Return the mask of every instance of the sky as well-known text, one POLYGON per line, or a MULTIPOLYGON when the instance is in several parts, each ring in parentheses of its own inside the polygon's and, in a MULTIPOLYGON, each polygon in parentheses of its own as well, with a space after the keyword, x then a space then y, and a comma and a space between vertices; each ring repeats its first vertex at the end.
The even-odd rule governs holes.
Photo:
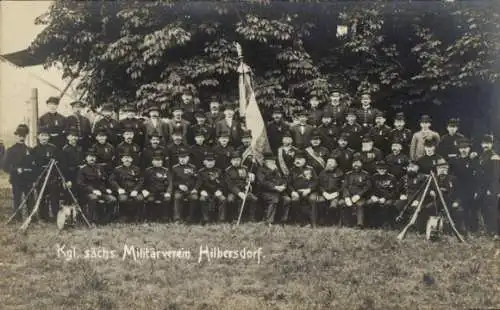
MULTIPOLYGON (((32 88, 38 88, 39 116, 46 111, 45 100, 51 96, 58 96, 60 92, 39 81, 35 76, 41 77, 62 90, 68 83, 61 78, 61 71, 54 68, 45 71, 42 66, 29 67, 21 69, 4 62, 0 62, 0 137, 9 145, 14 137, 13 132, 19 123, 26 121, 26 117, 30 114, 28 101, 30 97, 32 88)), ((27 48, 37 35, 43 30, 43 26, 36 26, 34 22, 35 18, 47 11, 52 2, 48 1, 0 1, 0 53, 5 54, 18 51, 27 48)), ((60 108, 62 114, 67 114, 70 110, 68 104, 73 99, 65 96, 62 100, 60 108)))

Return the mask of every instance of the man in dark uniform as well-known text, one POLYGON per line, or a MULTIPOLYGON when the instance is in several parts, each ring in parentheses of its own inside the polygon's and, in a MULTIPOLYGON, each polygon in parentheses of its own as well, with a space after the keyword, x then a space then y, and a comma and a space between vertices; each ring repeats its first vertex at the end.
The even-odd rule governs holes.
POLYGON ((56 147, 60 149, 64 146, 65 142, 64 132, 65 128, 65 117, 61 114, 57 112, 58 107, 60 99, 56 97, 49 97, 46 103, 49 111, 41 116, 38 121, 38 126, 41 128, 45 128, 50 138, 48 142, 55 145, 56 147))
POLYGON ((192 90, 190 88, 186 87, 183 91, 180 97, 180 104, 182 107, 184 112, 183 115, 184 119, 188 121, 189 123, 193 123, 195 122, 195 118, 194 116, 197 109, 197 106, 194 99, 194 94, 192 90))
POLYGON ((371 196, 367 204, 370 210, 368 216, 368 220, 371 224, 371 226, 375 228, 385 226, 389 227, 392 226, 394 220, 397 215, 397 212, 394 206, 395 201, 398 197, 398 179, 393 175, 389 173, 387 164, 383 161, 378 161, 375 163, 376 171, 372 176, 372 181, 373 187, 371 196))
POLYGON ((319 217, 320 223, 325 224, 339 223, 340 218, 339 209, 344 204, 344 200, 341 198, 342 186, 344 176, 344 172, 339 168, 335 154, 330 154, 327 158, 325 169, 319 174, 319 179, 318 188, 319 186, 318 198, 319 206, 326 204, 325 208, 319 207, 319 217))
POLYGON ((162 158, 162 165, 169 166, 169 155, 166 148, 161 145, 161 140, 160 135, 156 133, 152 133, 149 139, 150 145, 144 148, 143 152, 141 153, 142 157, 141 162, 141 168, 144 170, 151 166, 152 161, 154 156, 158 157, 158 156, 162 158))
POLYGON ((197 111, 195 114, 196 123, 190 125, 189 130, 188 142, 191 145, 195 144, 195 134, 203 134, 205 139, 204 144, 208 145, 212 145, 214 141, 215 132, 213 127, 207 120, 204 111, 197 111))
MULTIPOLYGON (((408 203, 412 208, 416 208, 422 198, 422 194, 424 189, 423 187, 428 180, 428 176, 424 174, 419 172, 419 168, 418 164, 414 161, 410 161, 408 165, 407 171, 401 180, 401 184, 399 192, 399 199, 395 202, 396 212, 401 212, 405 207, 408 203), (413 197, 419 190, 420 192, 417 196, 413 197)), ((412 212, 407 212, 407 214, 412 214, 412 212)))
POLYGON ((370 129, 369 135, 373 139, 375 147, 381 150, 384 154, 389 152, 390 147, 391 129, 388 125, 385 124, 386 120, 384 111, 377 111, 375 118, 375 126, 370 129))
POLYGON ((267 123, 267 133, 269 140, 270 147, 274 154, 277 154, 278 149, 282 142, 283 134, 289 130, 289 126, 283 119, 283 112, 281 108, 276 107, 273 109, 272 116, 273 120, 267 123))
POLYGON ((260 197, 264 203, 265 207, 265 218, 266 224, 270 225, 274 223, 276 213, 280 203, 282 204, 284 209, 288 208, 288 204, 290 203, 290 197, 286 195, 287 183, 288 183, 287 179, 279 169, 276 163, 276 159, 272 153, 264 153, 264 165, 258 168, 256 176, 260 197))
POLYGON ((332 116, 331 112, 325 112, 322 116, 321 125, 318 126, 317 132, 320 136, 323 146, 327 148, 330 151, 334 149, 337 145, 337 140, 340 134, 340 126, 334 125, 332 121, 332 116))
POLYGON ((450 162, 450 167, 452 174, 456 176, 456 192, 463 212, 461 218, 457 224, 461 227, 463 231, 474 233, 477 232, 478 226, 478 214, 479 209, 476 202, 474 200, 474 194, 477 190, 478 178, 477 174, 479 169, 479 161, 478 157, 471 154, 470 142, 465 138, 458 141, 458 156, 454 160, 450 162))
POLYGON ((297 148, 293 146, 293 140, 292 135, 289 131, 285 131, 283 134, 281 146, 277 149, 277 160, 279 168, 285 177, 288 177, 290 173, 290 170, 293 166, 295 155, 298 150, 297 148))
POLYGON ((326 105, 324 109, 324 113, 327 113, 331 115, 332 119, 332 125, 341 128, 345 120, 347 109, 347 105, 341 103, 340 98, 340 92, 336 90, 335 89, 332 93, 331 91, 330 100, 330 104, 326 105))
POLYGON ((202 214, 202 222, 206 223, 210 221, 215 213, 218 222, 224 222, 226 215, 227 195, 225 192, 224 176, 223 171, 215 166, 215 156, 211 153, 207 153, 203 161, 204 167, 198 171, 198 176, 195 188, 200 194, 199 196, 202 214))
POLYGON ((362 148, 360 153, 362 156, 363 165, 363 169, 367 171, 370 175, 371 174, 375 173, 375 162, 383 160, 383 154, 381 150, 375 147, 372 138, 368 135, 363 138, 362 143, 362 148))
POLYGON ((222 133, 218 138, 218 144, 213 148, 213 152, 216 160, 216 167, 222 170, 223 172, 228 167, 231 159, 231 154, 235 149, 231 146, 229 144, 229 137, 227 133, 222 133))
POLYGON ((360 149, 362 136, 363 132, 363 128, 356 120, 357 118, 355 109, 349 109, 346 116, 346 123, 342 126, 341 131, 345 136, 348 142, 348 146, 356 150, 360 149))
POLYGON ((344 225, 352 222, 351 218, 353 214, 353 209, 357 219, 357 227, 363 227, 365 223, 364 216, 365 212, 364 208, 367 201, 370 196, 372 185, 370 174, 366 171, 362 169, 363 163, 361 154, 357 153, 353 155, 352 167, 353 169, 346 174, 343 186, 343 195, 345 202, 345 206, 341 211, 341 218, 344 225))
POLYGON ((311 126, 316 127, 320 125, 323 112, 323 109, 319 108, 321 103, 318 96, 316 95, 312 95, 309 100, 310 108, 308 111, 307 118, 308 116, 308 122, 311 126))
POLYGON ((236 147, 240 146, 241 140, 241 136, 243 129, 241 123, 238 119, 234 112, 234 105, 229 102, 225 104, 224 112, 225 118, 219 121, 215 125, 215 133, 216 137, 220 137, 223 134, 227 134, 229 137, 229 142, 231 146, 236 147))
POLYGON ((90 221, 94 223, 100 223, 104 224, 110 221, 115 212, 116 206, 116 198, 111 194, 112 192, 108 185, 107 179, 107 175, 99 165, 96 165, 96 155, 92 149, 86 154, 86 164, 79 169, 77 179, 78 188, 80 189, 80 193, 79 197, 83 200, 83 205, 86 205, 86 213, 90 221))
POLYGON ((500 185, 499 181, 500 169, 500 157, 493 149, 493 136, 486 134, 481 143, 483 151, 479 156, 478 186, 476 195, 480 204, 480 210, 486 226, 487 233, 492 236, 498 236, 499 232, 498 228, 498 196, 500 193, 500 185))
POLYGON ((165 147, 170 140, 170 136, 169 127, 165 121, 160 118, 160 110, 158 106, 153 104, 146 110, 149 114, 149 119, 146 119, 144 123, 145 135, 145 141, 144 146, 146 147, 150 145, 150 139, 154 136, 159 137, 161 146, 165 147))
POLYGON ((316 191, 318 186, 318 177, 314 170, 314 168, 306 165, 306 154, 302 151, 298 151, 295 156, 294 165, 290 173, 288 188, 291 199, 291 207, 294 212, 295 219, 302 222, 303 217, 307 217, 312 227, 316 227, 317 221, 317 209, 318 195, 316 191))
POLYGON ((133 128, 123 128, 123 140, 116 148, 117 158, 121 159, 123 154, 127 153, 132 156, 133 160, 132 164, 139 167, 139 161, 141 157, 141 152, 142 148, 137 144, 134 141, 135 134, 133 128))
POLYGON ((116 152, 115 148, 112 144, 107 142, 108 130, 101 128, 96 133, 96 141, 91 148, 92 152, 96 158, 96 164, 102 168, 102 170, 106 177, 110 175, 113 170, 115 166, 115 162, 116 152))
MULTIPOLYGON (((12 186, 13 207, 13 211, 17 210, 22 201, 23 197, 28 195, 34 180, 33 175, 34 166, 33 165, 33 156, 31 148, 26 145, 26 137, 29 133, 29 129, 27 125, 23 124, 19 124, 14 133, 17 137, 17 141, 15 144, 8 148, 3 159, 3 170, 9 174, 9 181, 12 186)), ((33 205, 32 196, 30 195, 27 205, 28 212, 31 212, 33 205)), ((18 211, 15 217, 17 221, 22 219, 22 213, 18 211)))
MULTIPOLYGON (((78 194, 75 192, 75 188, 77 185, 77 181, 78 171, 80 167, 84 164, 85 158, 85 154, 81 145, 78 145, 78 130, 73 128, 68 128, 66 132, 67 138, 67 144, 63 147, 59 165, 66 182, 65 186, 73 192, 73 194, 78 194)), ((72 198, 68 193, 65 198, 66 202, 71 204, 73 203, 72 198)))
POLYGON ((391 147, 391 153, 385 157, 385 161, 388 166, 388 172, 392 174, 399 180, 404 174, 409 162, 409 155, 402 153, 403 147, 400 140, 393 140, 391 147))
POLYGON ((455 159, 458 155, 458 141, 466 137, 458 131, 458 120, 453 118, 448 121, 447 129, 448 133, 442 136, 437 149, 437 153, 447 160, 451 160, 455 159))
POLYGON ((378 112, 379 111, 371 106, 371 95, 368 93, 363 93, 361 96, 361 108, 356 111, 357 121, 363 127, 362 133, 363 135, 368 133, 374 123, 374 119, 378 112))
POLYGON ((144 183, 142 192, 141 192, 146 201, 146 209, 145 216, 147 220, 154 221, 161 221, 165 216, 169 216, 170 206, 173 190, 173 177, 171 171, 167 168, 163 166, 164 156, 163 154, 153 153, 151 160, 151 165, 146 170, 144 176, 144 183))
MULTIPOLYGON (((40 175, 49 164, 52 159, 59 161, 60 150, 53 144, 49 143, 50 137, 49 128, 40 127, 38 136, 39 144, 34 147, 32 151, 35 169, 34 172, 36 176, 40 175)), ((45 196, 40 205, 40 218, 46 221, 50 221, 50 210, 52 210, 52 214, 55 215, 59 212, 60 186, 59 176, 54 169, 51 173, 43 194, 45 196)), ((39 195, 43 182, 40 182, 37 188, 39 195)))
POLYGON ((436 141, 432 139, 427 139, 424 143, 424 151, 425 153, 417 162, 420 168, 420 172, 426 174, 430 174, 431 171, 436 172, 435 168, 438 160, 443 159, 443 157, 436 153, 436 141))
POLYGON ((183 206, 185 201, 187 200, 189 204, 187 222, 194 222, 198 205, 199 194, 196 188, 197 174, 197 170, 195 166, 189 163, 190 157, 187 149, 179 149, 177 156, 179 162, 172 167, 174 190, 174 214, 173 218, 174 222, 178 222, 182 220, 183 216, 183 206))
POLYGON ((353 149, 348 146, 348 135, 344 133, 341 133, 337 142, 338 142, 338 147, 334 149, 331 153, 336 159, 337 162, 340 169, 344 172, 351 170, 352 166, 352 157, 355 152, 353 149))
POLYGON ((313 126, 307 123, 308 119, 306 111, 302 111, 298 113, 298 119, 299 123, 291 128, 290 131, 293 138, 294 144, 297 148, 302 149, 306 148, 309 144, 314 128, 313 126))
POLYGON ((120 203, 120 211, 121 215, 125 216, 128 221, 139 220, 144 214, 144 198, 141 192, 143 188, 144 179, 142 175, 139 167, 133 164, 133 157, 131 153, 126 152, 121 154, 121 160, 122 164, 116 167, 110 177, 110 185, 112 189, 117 196, 120 203))
POLYGON ((89 119, 81 114, 81 111, 84 105, 81 101, 74 101, 69 105, 71 105, 73 114, 68 116, 65 121, 65 131, 75 129, 78 136, 78 143, 82 148, 83 152, 87 152, 90 147, 92 143, 92 139, 91 124, 89 119))
MULTIPOLYGON (((231 208, 229 218, 236 220, 239 215, 240 208, 246 192, 248 182, 253 183, 255 180, 255 175, 247 167, 242 165, 241 153, 235 151, 231 153, 230 166, 225 169, 225 182, 229 191, 228 196, 228 203, 231 208)), ((250 187, 246 196, 246 203, 244 207, 246 215, 249 221, 256 221, 257 201, 258 199, 252 191, 250 187)))
POLYGON ((212 128, 215 128, 215 124, 219 121, 224 119, 225 115, 224 114, 220 109, 221 100, 220 96, 214 95, 209 100, 209 112, 206 113, 206 117, 209 123, 211 124, 212 128))
POLYGON ((143 121, 137 117, 136 107, 133 105, 128 105, 123 108, 123 112, 125 113, 126 117, 120 120, 118 124, 118 133, 124 138, 125 132, 129 131, 133 132, 133 138, 132 142, 139 146, 141 150, 144 146, 145 138, 145 134, 146 130, 143 121))
POLYGON ((118 131, 119 127, 117 119, 112 118, 113 110, 113 105, 109 103, 103 105, 101 110, 102 118, 95 122, 94 127, 94 134, 96 134, 105 130, 107 134, 107 141, 115 147, 118 145, 120 138, 120 132, 118 131))
POLYGON ((307 156, 307 163, 314 168, 317 175, 324 170, 326 158, 329 154, 329 150, 325 147, 321 145, 321 139, 318 132, 316 131, 312 134, 310 142, 310 146, 305 149, 307 156))
POLYGON ((205 154, 211 149, 210 147, 206 145, 206 132, 202 130, 201 130, 194 133, 193 132, 195 143, 190 148, 191 163, 197 167, 197 169, 200 169, 204 167, 205 154))
POLYGON ((397 113, 394 119, 394 127, 391 131, 390 135, 391 137, 391 142, 396 140, 401 142, 402 148, 402 152, 407 155, 409 154, 410 144, 411 140, 413 136, 411 130, 405 127, 405 118, 403 113, 397 113))
POLYGON ((179 162, 178 160, 178 156, 179 150, 183 149, 188 149, 189 147, 184 141, 182 137, 182 132, 178 131, 174 131, 172 134, 171 140, 173 140, 167 146, 167 153, 170 161, 168 165, 168 166, 172 166, 177 164, 179 162))

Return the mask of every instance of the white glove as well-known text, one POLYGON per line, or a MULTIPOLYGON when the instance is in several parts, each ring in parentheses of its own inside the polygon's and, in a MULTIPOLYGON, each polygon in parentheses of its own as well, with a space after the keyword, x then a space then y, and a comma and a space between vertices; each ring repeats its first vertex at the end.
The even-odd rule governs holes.
POLYGON ((71 181, 67 181, 65 184, 66 188, 71 188, 72 186, 72 182, 71 181))
POLYGON ((136 197, 138 194, 139 193, 135 190, 131 192, 130 195, 132 197, 136 197))
POLYGON ((168 199, 169 198, 171 197, 171 194, 167 192, 167 193, 164 194, 164 197, 168 199))
POLYGON ((311 189, 304 189, 302 190, 301 191, 303 196, 306 196, 310 194, 311 193, 311 189))
POLYGON ((207 191, 203 190, 200 192, 200 196, 204 197, 208 197, 209 196, 207 191))
POLYGON ((490 190, 487 190, 486 195, 490 196, 491 194, 490 190))
POLYGON ((400 200, 406 200, 409 198, 405 195, 404 194, 400 195, 400 200))
POLYGON ((355 203, 360 200, 360 196, 358 195, 354 195, 351 199, 353 203, 355 203))
POLYGON ((413 207, 417 207, 419 203, 419 201, 418 200, 414 200, 411 205, 413 207))
POLYGON ((472 198, 477 199, 478 195, 479 197, 478 193, 474 193, 474 197, 472 198))
POLYGON ((453 202, 452 206, 453 208, 457 208, 459 206, 458 202, 453 202))
POLYGON ((124 189, 120 188, 118 190, 118 194, 122 195, 126 193, 124 189))
POLYGON ((219 197, 223 195, 221 191, 219 190, 218 190, 214 193, 215 197, 219 197))
POLYGON ((298 193, 299 192, 293 191, 291 194, 292 199, 298 199, 300 197, 298 193))
POLYGON ((245 197, 245 193, 241 192, 238 193, 239 198, 243 200, 245 197))
POLYGON ((17 174, 19 174, 23 173, 23 168, 17 168, 17 174))
POLYGON ((184 191, 184 192, 188 190, 187 186, 185 185, 179 185, 179 189, 182 191, 184 191))
POLYGON ((379 200, 376 196, 372 195, 370 199, 371 201, 371 202, 375 203, 379 201, 379 200))
POLYGON ((435 192, 431 190, 429 194, 431 195, 429 196, 436 197, 436 193, 435 192))
POLYGON ((328 192, 323 192, 322 196, 327 200, 331 200, 332 199, 331 196, 332 198, 331 194, 327 193, 328 192))
POLYGON ((339 196, 339 192, 335 192, 331 194, 331 199, 334 199, 338 197, 339 196))
POLYGON ((97 196, 101 196, 101 192, 98 190, 93 190, 92 193, 97 196))
POLYGON ((149 194, 149 191, 145 190, 142 190, 142 194, 145 198, 149 196, 150 192, 149 194))
POLYGON ((349 197, 345 199, 345 202, 348 207, 351 207, 353 204, 351 198, 350 199, 349 197))
POLYGON ((106 189, 106 193, 108 194, 112 194, 112 190, 108 189, 106 189))
POLYGON ((472 159, 478 156, 477 152, 471 152, 470 155, 471 160, 472 159))
POLYGON ((193 189, 191 192, 191 194, 197 194, 198 193, 196 189, 193 189))
POLYGON ((250 173, 248 174, 250 182, 254 182, 255 180, 255 174, 254 173, 250 173))
POLYGON ((387 201, 386 200, 385 198, 379 198, 379 202, 383 204, 387 201))

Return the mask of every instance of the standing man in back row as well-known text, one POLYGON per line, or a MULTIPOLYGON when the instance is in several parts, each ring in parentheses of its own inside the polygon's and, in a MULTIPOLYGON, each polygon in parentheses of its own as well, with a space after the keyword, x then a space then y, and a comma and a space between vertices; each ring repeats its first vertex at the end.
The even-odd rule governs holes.
POLYGON ((49 143, 54 144, 58 149, 62 149, 66 141, 64 134, 65 126, 65 117, 61 114, 57 112, 58 107, 60 102, 60 99, 56 97, 49 97, 46 102, 49 111, 41 116, 38 121, 38 127, 46 129, 49 136, 49 143))
POLYGON ((410 158, 412 161, 416 161, 425 154, 424 145, 424 141, 429 140, 433 141, 438 145, 440 140, 440 135, 436 132, 430 129, 431 125, 431 118, 427 115, 422 115, 420 123, 421 130, 413 134, 410 147, 410 158))

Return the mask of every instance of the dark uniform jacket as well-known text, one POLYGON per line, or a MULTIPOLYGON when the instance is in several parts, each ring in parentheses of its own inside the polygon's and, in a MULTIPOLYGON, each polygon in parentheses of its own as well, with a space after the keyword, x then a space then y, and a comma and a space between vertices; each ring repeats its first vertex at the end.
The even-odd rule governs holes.
POLYGON ((205 139, 205 144, 210 145, 214 142, 215 135, 215 131, 213 127, 207 122, 203 123, 205 124, 201 124, 195 123, 197 124, 190 125, 188 132, 188 142, 191 144, 195 144, 195 133, 200 132, 204 133, 205 139))
POLYGON ((202 145, 195 144, 190 147, 190 153, 191 157, 190 162, 194 165, 199 169, 203 168, 204 167, 203 162, 205 158, 205 154, 210 150, 210 148, 204 144, 202 145))
POLYGON ((347 135, 348 146, 354 149, 360 149, 361 144, 361 140, 363 133, 363 128, 360 124, 355 122, 356 123, 351 124, 347 123, 344 124, 341 129, 341 133, 343 133, 347 135))
POLYGON ((373 147, 370 151, 363 151, 360 153, 362 157, 363 167, 363 169, 370 173, 374 173, 375 171, 375 162, 378 161, 383 160, 383 155, 382 151, 377 148, 373 147))
POLYGON ((99 165, 93 165, 85 164, 79 169, 78 174, 77 181, 78 185, 84 194, 90 194, 94 190, 98 190, 102 192, 106 189, 108 184, 107 181, 107 175, 99 165))
POLYGON ((25 144, 18 142, 7 149, 3 162, 3 170, 9 174, 9 180, 11 184, 19 183, 23 184, 27 184, 33 181, 33 176, 34 162, 32 149, 25 144), (17 173, 19 168, 22 169, 21 173, 17 173))
POLYGON ((398 182, 397 178, 393 175, 389 173, 382 174, 376 173, 372 176, 372 182, 373 186, 372 191, 372 195, 373 195, 379 198, 392 199, 398 198, 399 189, 398 186, 398 182))
POLYGON ((229 137, 229 143, 233 146, 237 146, 241 143, 242 127, 240 121, 239 121, 234 117, 230 128, 229 125, 225 118, 219 121, 215 124, 215 136, 218 137, 223 133, 227 134, 229 137))
POLYGON ((289 126, 286 122, 282 121, 278 123, 274 121, 271 121, 267 123, 267 133, 269 141, 270 147, 274 154, 276 154, 278 149, 280 146, 282 142, 283 135, 285 131, 289 130, 289 126))
POLYGON ((116 155, 114 146, 107 142, 104 144, 96 143, 90 148, 96 155, 96 164, 103 167, 105 173, 110 173, 115 166, 114 164, 116 155))
POLYGON ((79 134, 80 139, 91 139, 92 134, 91 129, 91 125, 90 120, 86 117, 82 115, 73 114, 66 117, 65 124, 65 128, 66 130, 71 129, 76 129, 79 134))
POLYGON ((328 156, 329 152, 327 148, 323 146, 319 145, 321 146, 315 146, 317 147, 310 146, 305 149, 305 153, 307 154, 307 163, 315 169, 316 174, 319 174, 325 167, 326 160, 326 156, 328 156))
POLYGON ((262 166, 257 169, 256 178, 259 189, 263 192, 280 193, 274 189, 274 187, 284 185, 286 186, 288 182, 286 178, 283 174, 278 168, 274 170, 271 169, 266 166, 262 166))
POLYGON ((421 173, 417 173, 415 174, 407 174, 402 178, 401 183, 402 181, 401 187, 402 189, 400 194, 405 195, 410 199, 410 196, 414 194, 424 186, 424 184, 427 180, 427 176, 421 173))
POLYGON ((390 148, 390 144, 392 143, 391 138, 391 128, 388 126, 384 124, 383 126, 378 126, 376 125, 370 129, 369 136, 373 139, 374 143, 374 146, 378 148, 384 152, 388 152, 390 148))
POLYGON ((336 168, 332 170, 323 170, 319 175, 319 188, 321 193, 324 192, 328 193, 341 192, 343 183, 344 173, 340 168, 336 168))
POLYGON ((110 178, 110 184, 113 190, 116 191, 121 188, 123 189, 128 193, 135 191, 141 191, 144 181, 144 180, 139 167, 132 165, 127 167, 123 165, 120 165, 115 168, 110 178))
POLYGON ((320 125, 322 117, 324 112, 323 109, 318 108, 314 109, 311 108, 308 112, 308 122, 311 126, 316 127, 320 125))
POLYGON ((234 153, 234 148, 230 146, 223 147, 219 144, 213 148, 213 152, 215 156, 216 162, 216 167, 224 171, 230 164, 231 154, 233 151, 234 153))
POLYGON ((206 115, 207 120, 211 125, 214 129, 215 128, 215 124, 219 121, 224 119, 225 118, 225 114, 223 112, 219 111, 215 112, 209 111, 210 112, 206 112, 205 117, 206 115))
POLYGON ((376 114, 377 116, 378 111, 377 109, 370 107, 366 108, 368 109, 360 108, 356 110, 357 122, 363 127, 363 131, 366 133, 368 132, 370 128, 374 125, 374 121, 376 114))
POLYGON ((289 180, 288 189, 289 193, 303 189, 310 189, 314 192, 318 185, 318 177, 316 173, 313 168, 310 166, 296 167, 292 168, 289 180))
POLYGON ((248 176, 249 172, 247 167, 243 166, 236 167, 232 166, 227 167, 225 171, 225 179, 226 185, 229 191, 235 195, 241 192, 245 192, 248 181, 248 176))
POLYGON ((400 179, 404 174, 407 167, 409 163, 409 156, 405 154, 401 153, 397 154, 391 153, 386 156, 385 161, 388 166, 388 172, 392 174, 397 178, 400 179))
POLYGON ((141 165, 143 169, 147 168, 152 166, 152 161, 153 157, 157 155, 162 157, 163 161, 163 166, 167 167, 168 165, 169 167, 169 156, 166 148, 160 145, 158 147, 154 148, 151 146, 144 148, 144 149, 141 155, 142 155, 141 165))
POLYGON ((282 146, 278 148, 277 157, 277 163, 280 170, 287 177, 290 173, 291 168, 293 168, 293 165, 295 154, 298 150, 296 147, 291 146, 286 148, 282 146))
POLYGON ((330 104, 329 104, 324 107, 324 112, 328 114, 332 115, 332 119, 333 125, 338 126, 342 126, 344 122, 347 110, 347 106, 344 104, 340 103, 340 104, 335 106, 330 104))
POLYGON ((479 156, 478 186, 480 193, 485 193, 488 191, 490 191, 492 195, 496 195, 500 193, 500 184, 499 180, 500 166, 500 157, 493 150, 483 152, 479 156))
POLYGON ((126 118, 121 120, 120 120, 118 124, 118 130, 117 130, 120 136, 122 136, 124 131, 128 129, 133 130, 134 134, 133 142, 140 146, 144 146, 146 128, 145 130, 144 122, 140 119, 136 118, 126 118))
POLYGON ((367 171, 363 170, 356 171, 352 170, 347 173, 344 180, 343 192, 343 196, 347 198, 357 195, 361 197, 365 197, 368 196, 370 189, 371 191, 372 183, 370 177, 367 171))
POLYGON ((38 126, 41 128, 47 128, 50 136, 49 142, 59 147, 63 146, 66 140, 64 134, 65 128, 66 130, 65 118, 63 115, 57 112, 54 113, 48 112, 40 116, 38 126))
POLYGON ((476 192, 478 185, 478 178, 479 162, 478 158, 471 159, 470 156, 462 157, 460 156, 451 161, 450 170, 456 178, 456 187, 458 195, 470 195, 476 192))
POLYGON ((107 142, 111 143, 113 145, 117 145, 120 138, 120 135, 118 121, 110 117, 104 117, 100 119, 94 124, 94 133, 98 132, 100 130, 105 130, 107 133, 107 142))
POLYGON ((134 143, 128 143, 124 141, 119 144, 116 148, 117 158, 116 157, 117 163, 120 163, 122 155, 127 153, 131 155, 132 155, 133 161, 133 165, 139 165, 139 160, 141 157, 141 148, 138 144, 134 143))
POLYGON ((443 157, 437 154, 435 154, 430 156, 426 155, 422 156, 417 162, 419 166, 420 167, 419 172, 426 174, 430 174, 431 170, 432 171, 436 174, 436 170, 435 168, 438 161, 438 160, 443 159, 443 157))
POLYGON ((453 202, 457 200, 456 183, 456 178, 453 176, 449 174, 443 174, 439 175, 439 173, 436 177, 438 185, 445 199, 449 201, 449 202, 453 202))
POLYGON ((319 125, 321 126, 318 126, 317 130, 321 138, 322 144, 325 147, 330 150, 332 150, 338 145, 337 142, 341 130, 339 126, 336 126, 332 124, 327 125, 323 124, 319 125))
POLYGON ((195 187, 198 191, 202 191, 202 190, 206 191, 210 194, 214 193, 218 190, 224 192, 225 187, 223 170, 215 167, 209 168, 203 167, 198 172, 198 176, 197 181, 195 187))
POLYGON ((197 178, 197 170, 194 165, 187 163, 189 164, 183 165, 177 164, 172 167, 173 181, 174 185, 177 191, 179 185, 186 185, 190 191, 191 190, 195 189, 197 178))
POLYGON ((446 134, 442 136, 437 149, 437 153, 442 156, 447 160, 453 159, 457 157, 459 153, 458 150, 458 141, 465 138, 466 137, 462 134, 457 132, 454 135, 446 134))
POLYGON ((409 155, 409 151, 411 140, 413 136, 411 130, 410 130, 406 128, 399 129, 395 128, 391 130, 390 137, 390 143, 391 143, 395 140, 397 140, 401 142, 402 146, 402 152, 409 155))
MULTIPOLYGON (((60 156, 60 152, 55 145, 51 143, 43 144, 39 144, 33 148, 32 152, 33 156, 34 164, 34 171, 36 176, 40 175, 45 167, 47 167, 51 159, 56 159, 54 160, 59 161, 60 156)), ((51 177, 57 175, 56 173, 51 173, 51 177)))
POLYGON ((308 124, 304 125, 296 125, 294 126, 290 129, 295 146, 300 149, 303 149, 309 145, 313 133, 314 127, 308 124), (303 131, 305 133, 302 133, 302 129, 303 131))
POLYGON ((84 163, 85 158, 82 147, 78 145, 74 146, 67 143, 62 150, 62 154, 60 160, 60 167, 65 178, 69 181, 73 182, 77 179, 78 170, 84 163))
POLYGON ((158 118, 154 124, 153 120, 150 118, 144 122, 145 138, 145 145, 150 145, 150 141, 151 137, 155 134, 159 136, 160 138, 160 144, 165 147, 170 138, 171 133, 169 132, 169 128, 165 121, 160 118, 158 118))
POLYGON ((154 167, 150 166, 152 167, 147 168, 144 175, 144 189, 154 194, 161 194, 168 193, 172 194, 173 188, 173 180, 172 174, 168 168, 162 167, 154 167))
POLYGON ((179 163, 178 156, 178 151, 182 149, 189 149, 189 147, 187 144, 183 143, 178 144, 171 142, 173 143, 168 144, 166 149, 170 161, 169 164, 170 167, 179 163))
POLYGON ((337 163, 342 171, 346 172, 352 169, 352 157, 354 154, 354 150, 347 146, 348 147, 342 147, 338 147, 332 151, 332 155, 337 159, 337 163))

